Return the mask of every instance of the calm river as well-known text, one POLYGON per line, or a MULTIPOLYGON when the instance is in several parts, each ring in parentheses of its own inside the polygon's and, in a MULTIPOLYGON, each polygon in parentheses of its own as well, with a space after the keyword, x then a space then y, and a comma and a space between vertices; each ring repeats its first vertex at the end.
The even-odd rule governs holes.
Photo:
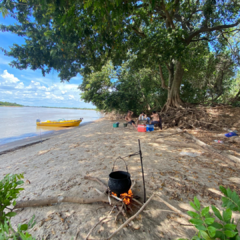
POLYGON ((58 130, 63 130, 59 128, 36 128, 36 119, 40 119, 41 121, 50 120, 54 120, 63 119, 67 120, 83 118, 83 121, 80 125, 83 123, 94 121, 101 117, 100 113, 93 110, 62 109, 54 108, 48 108, 26 107, 0 107, 0 145, 19 140, 58 130))

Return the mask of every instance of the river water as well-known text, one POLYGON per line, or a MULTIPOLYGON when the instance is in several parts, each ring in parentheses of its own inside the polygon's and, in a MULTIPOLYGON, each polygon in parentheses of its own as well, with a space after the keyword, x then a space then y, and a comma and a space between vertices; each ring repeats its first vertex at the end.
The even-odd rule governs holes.
POLYGON ((64 109, 52 108, 25 107, 24 107, 0 107, 0 145, 31 137, 38 136, 45 133, 50 133, 54 131, 58 131, 64 128, 57 128, 41 127, 43 128, 36 127, 36 119, 42 120, 40 121, 66 119, 64 120, 78 119, 83 118, 82 122, 79 126, 83 123, 94 121, 101 117, 100 113, 93 110, 64 109))

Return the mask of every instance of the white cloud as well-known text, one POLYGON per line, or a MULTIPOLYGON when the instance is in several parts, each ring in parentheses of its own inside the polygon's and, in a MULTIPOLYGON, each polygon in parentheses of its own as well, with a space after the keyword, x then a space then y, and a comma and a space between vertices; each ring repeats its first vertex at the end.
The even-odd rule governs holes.
POLYGON ((3 93, 8 94, 12 94, 12 92, 10 91, 3 91, 3 93))
POLYGON ((24 83, 23 82, 19 82, 21 83, 17 84, 15 88, 18 89, 24 89, 24 83))
POLYGON ((4 69, 3 74, 0 75, 5 81, 5 83, 16 83, 20 81, 18 78, 14 77, 14 75, 7 72, 9 71, 5 70, 4 69))
POLYGON ((0 101, 5 100, 11 102, 15 102, 26 105, 45 106, 61 106, 78 107, 82 106, 86 107, 88 106, 93 107, 91 104, 83 103, 80 98, 80 91, 78 88, 78 84, 62 83, 53 83, 49 79, 47 80, 44 78, 35 78, 35 77, 27 79, 24 75, 19 74, 20 78, 19 79, 11 73, 6 70, 2 71, 4 72, 0 72, 0 101))
POLYGON ((60 96, 57 96, 53 94, 51 96, 52 98, 57 99, 64 100, 64 97, 60 96))

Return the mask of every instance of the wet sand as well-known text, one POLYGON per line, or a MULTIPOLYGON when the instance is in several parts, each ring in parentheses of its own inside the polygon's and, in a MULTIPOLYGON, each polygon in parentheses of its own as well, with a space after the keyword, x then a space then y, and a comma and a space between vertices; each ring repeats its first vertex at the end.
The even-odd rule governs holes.
POLYGON ((68 131, 72 131, 74 132, 75 130, 88 124, 94 123, 94 121, 90 121, 92 122, 81 123, 80 126, 76 127, 73 128, 73 127, 63 129, 55 131, 53 130, 49 132, 43 132, 37 136, 27 138, 4 144, 1 144, 0 147, 0 155, 22 148, 30 146, 35 144, 42 143, 42 142, 47 140, 54 136, 65 133, 68 131))

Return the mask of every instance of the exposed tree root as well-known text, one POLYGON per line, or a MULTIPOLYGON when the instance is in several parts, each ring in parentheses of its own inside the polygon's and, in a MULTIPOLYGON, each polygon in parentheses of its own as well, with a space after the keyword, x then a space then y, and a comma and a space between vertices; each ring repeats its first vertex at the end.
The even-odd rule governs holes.
POLYGON ((224 128, 228 128, 230 124, 226 124, 222 117, 217 115, 212 115, 208 113, 205 107, 198 106, 200 107, 185 105, 185 107, 181 106, 177 107, 171 107, 170 105, 166 105, 161 113, 162 122, 163 124, 163 128, 167 128, 176 127, 176 126, 182 129, 192 129, 199 128, 209 130, 221 130, 224 128))

